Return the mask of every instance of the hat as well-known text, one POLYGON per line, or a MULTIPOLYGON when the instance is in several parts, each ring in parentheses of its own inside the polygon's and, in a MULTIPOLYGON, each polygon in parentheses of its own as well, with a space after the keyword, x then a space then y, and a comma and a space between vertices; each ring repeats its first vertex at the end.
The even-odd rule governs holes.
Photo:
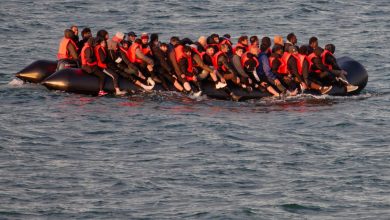
POLYGON ((149 39, 149 37, 147 33, 145 32, 141 34, 141 39, 149 39))
POLYGON ((119 39, 123 39, 124 37, 124 33, 122 32, 118 32, 115 34, 115 38, 116 37, 119 39))
POLYGON ((137 37, 137 35, 132 31, 127 34, 129 36, 137 37))
POLYGON ((283 44, 283 37, 279 35, 275 35, 277 36, 274 36, 274 44, 284 45, 283 44))

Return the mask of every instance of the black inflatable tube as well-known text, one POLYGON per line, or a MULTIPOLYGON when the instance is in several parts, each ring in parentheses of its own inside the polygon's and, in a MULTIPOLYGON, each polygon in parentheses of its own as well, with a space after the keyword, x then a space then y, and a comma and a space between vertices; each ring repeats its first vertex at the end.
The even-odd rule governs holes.
MULTIPOLYGON (((95 95, 98 93, 98 79, 94 76, 86 74, 80 69, 64 69, 54 73, 52 73, 55 69, 57 62, 51 61, 40 60, 31 64, 18 73, 17 77, 25 81, 34 82, 38 83, 43 80, 42 84, 49 89, 56 90, 60 90, 68 92, 84 94, 95 95)), ((348 72, 347 79, 351 84, 359 86, 359 89, 351 93, 347 93, 344 87, 334 85, 328 95, 338 96, 355 95, 365 88, 368 80, 368 75, 366 69, 358 62, 349 57, 342 57, 337 59, 340 67, 348 72)), ((215 89, 214 84, 207 81, 201 84, 203 93, 210 97, 220 99, 230 99, 230 96, 222 90, 215 89)), ((241 96, 241 100, 250 99, 257 99, 268 96, 270 94, 259 91, 256 91, 249 93, 232 85, 228 85, 236 95, 241 96)), ((142 90, 124 78, 120 78, 119 81, 120 88, 124 90, 142 90)), ((114 92, 112 80, 108 77, 106 77, 104 89, 109 92, 114 92)), ((156 85, 155 90, 163 90, 161 86, 156 85)), ((318 94, 318 92, 312 91, 307 91, 307 93, 314 94, 318 94)))
POLYGON ((37 60, 26 67, 17 73, 16 72, 16 77, 26 82, 36 83, 40 83, 41 82, 56 71, 57 65, 57 61, 41 60, 37 60))

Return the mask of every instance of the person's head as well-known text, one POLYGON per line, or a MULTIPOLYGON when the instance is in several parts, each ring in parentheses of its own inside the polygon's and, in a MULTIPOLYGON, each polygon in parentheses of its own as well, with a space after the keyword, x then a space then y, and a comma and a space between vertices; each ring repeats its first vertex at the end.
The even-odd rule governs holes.
POLYGON ((298 52, 298 48, 295 46, 289 46, 288 49, 288 53, 293 54, 297 54, 298 52))
POLYGON ((283 47, 281 45, 277 44, 275 44, 272 49, 272 53, 279 54, 279 55, 283 54, 283 47))
POLYGON ((232 39, 231 38, 231 35, 229 34, 224 34, 223 37, 228 40, 232 39))
POLYGON ((91 37, 92 37, 92 33, 90 28, 84 28, 81 33, 81 35, 83 39, 87 39, 91 37))
POLYGON ((244 52, 244 48, 239 46, 238 45, 235 49, 235 54, 239 56, 240 58, 244 52))
POLYGON ((124 40, 124 34, 121 32, 117 32, 112 39, 113 41, 118 42, 122 42, 120 41, 124 40))
POLYGON ((318 47, 318 38, 314 36, 310 38, 309 41, 309 46, 314 49, 318 47))
POLYGON ((179 37, 175 36, 172 36, 170 39, 170 43, 174 46, 180 43, 180 41, 179 37))
POLYGON ((255 46, 251 46, 249 50, 249 54, 250 53, 257 56, 260 52, 260 51, 259 47, 255 46))
POLYGON ((165 54, 168 50, 168 45, 165 43, 161 43, 160 46, 161 52, 162 50, 165 54))
POLYGON ((208 46, 207 45, 207 38, 204 36, 200 36, 198 40, 199 44, 203 46, 204 47, 208 46))
POLYGON ((142 44, 147 44, 149 40, 149 38, 148 34, 144 32, 144 33, 141 34, 141 38, 142 44))
POLYGON ((220 51, 224 52, 222 53, 227 53, 229 50, 229 48, 227 44, 222 44, 220 47, 220 51))
POLYGON ((274 36, 274 45, 283 45, 283 37, 279 35, 275 35, 277 36, 274 36))
POLYGON ((271 39, 268 37, 263 37, 261 41, 260 50, 264 52, 265 52, 270 48, 271 44, 271 39))
POLYGON ((295 34, 293 33, 289 33, 287 36, 287 40, 293 44, 294 46, 297 42, 297 38, 295 34))
POLYGON ((190 57, 192 52, 192 48, 189 46, 184 46, 183 49, 183 53, 188 57, 190 57))
POLYGON ((75 36, 78 36, 78 27, 76 25, 72 25, 70 29, 73 31, 75 36))
POLYGON ((256 36, 251 36, 250 39, 250 44, 253 45, 257 45, 258 46, 260 42, 259 41, 258 37, 256 36))
POLYGON ((122 40, 121 43, 122 47, 126 50, 128 49, 130 44, 129 41, 125 40, 122 40))
POLYGON ((249 45, 248 44, 248 36, 244 35, 244 36, 239 37, 238 42, 239 43, 245 46, 249 45))
POLYGON ((105 38, 103 39, 108 40, 109 39, 109 35, 107 31, 103 29, 104 30, 99 30, 96 35, 96 37, 100 37, 98 36, 105 38))
POLYGON ((206 48, 206 54, 207 54, 212 57, 214 55, 215 51, 214 47, 210 47, 212 46, 206 48))
POLYGON ((134 43, 141 44, 142 44, 142 40, 140 39, 136 39, 134 42, 134 43))
POLYGON ((306 45, 302 45, 299 49, 299 53, 303 55, 308 55, 309 49, 308 51, 308 47, 306 45))
POLYGON ((70 29, 65 29, 64 32, 64 37, 69 39, 73 39, 75 35, 74 36, 74 32, 70 29))
POLYGON ((137 36, 133 31, 132 31, 128 33, 127 36, 127 40, 133 42, 134 42, 137 36))
POLYGON ((317 57, 321 57, 321 53, 322 54, 324 50, 320 47, 316 47, 314 50, 314 52, 317 57))
POLYGON ((329 44, 325 45, 325 50, 327 50, 333 54, 335 53, 335 45, 333 44, 329 44))
POLYGON ((96 41, 96 45, 101 45, 102 47, 106 47, 106 43, 105 39, 101 37, 97 37, 95 41, 96 41))
POLYGON ((219 42, 219 35, 214 33, 214 34, 211 35, 211 39, 212 39, 214 43, 218 44, 219 42))
POLYGON ((159 38, 157 33, 152 33, 150 36, 150 41, 154 44, 158 44, 159 42, 159 38))

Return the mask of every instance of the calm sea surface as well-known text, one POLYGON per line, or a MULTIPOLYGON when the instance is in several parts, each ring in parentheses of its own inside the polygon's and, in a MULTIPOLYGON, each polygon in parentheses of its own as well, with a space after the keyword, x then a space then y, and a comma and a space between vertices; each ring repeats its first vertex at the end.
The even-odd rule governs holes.
POLYGON ((390 50, 388 44, 390 37, 390 2, 385 0, 363 1, 180 1, 91 1, 33 1, 1 0, 0 8, 0 219, 390 219, 390 87, 390 50), (296 32, 299 44, 307 43, 311 36, 318 36, 321 46, 331 42, 336 44, 336 56, 347 55, 361 62, 369 72, 369 82, 362 94, 352 97, 298 97, 290 100, 235 102, 214 100, 203 97, 196 99, 175 93, 150 94, 119 98, 109 97, 102 98, 49 91, 42 86, 15 81, 14 74, 36 59, 54 59, 63 30, 73 24, 79 25, 79 30, 87 26, 94 30, 107 29, 111 36, 117 31, 157 32, 163 42, 173 35, 195 39, 201 35, 230 33, 235 39, 242 34, 263 36, 286 35, 290 32, 296 32))

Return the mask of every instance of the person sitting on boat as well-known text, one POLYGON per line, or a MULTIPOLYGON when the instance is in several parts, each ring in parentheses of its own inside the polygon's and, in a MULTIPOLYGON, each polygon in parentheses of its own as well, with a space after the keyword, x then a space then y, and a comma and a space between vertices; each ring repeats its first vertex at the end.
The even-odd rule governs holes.
POLYGON ((252 82, 254 88, 260 89, 262 91, 266 90, 271 94, 274 96, 279 96, 279 93, 271 86, 267 82, 266 78, 263 74, 259 74, 258 75, 257 70, 260 64, 258 60, 258 56, 260 52, 260 48, 256 47, 257 46, 252 46, 249 51, 243 54, 241 58, 241 63, 244 69, 244 70, 250 78, 253 83, 252 82))
POLYGON ((155 63, 155 71, 157 71, 157 75, 158 75, 162 82, 163 87, 167 90, 169 90, 168 83, 168 82, 174 85, 175 88, 179 91, 183 91, 183 88, 175 76, 173 68, 170 64, 169 62, 168 53, 168 47, 166 43, 161 44, 159 41, 158 35, 156 34, 151 34, 151 38, 150 45, 153 56, 155 63))
POLYGON ((184 46, 181 52, 176 51, 176 60, 179 65, 181 72, 185 74, 185 77, 187 81, 192 83, 193 84, 197 87, 198 92, 194 93, 195 96, 200 96, 202 92, 201 89, 199 81, 197 78, 197 73, 198 75, 197 69, 194 68, 194 62, 192 56, 192 51, 191 47, 187 46, 184 46))
POLYGON ((347 92, 351 92, 357 90, 359 86, 355 86, 351 84, 346 80, 343 79, 341 75, 343 75, 343 71, 342 70, 338 70, 330 69, 322 62, 322 58, 321 56, 324 50, 320 47, 317 47, 312 54, 309 55, 308 60, 311 66, 311 72, 315 73, 311 75, 315 77, 323 84, 328 85, 332 85, 338 82, 339 84, 343 85, 346 89, 347 92))
POLYGON ((248 36, 244 35, 240 37, 239 36, 238 42, 235 46, 234 48, 233 46, 233 56, 235 53, 235 51, 237 47, 241 47, 244 48, 244 53, 248 51, 249 49, 248 40, 248 36))
POLYGON ((73 31, 69 29, 65 29, 64 33, 64 37, 61 40, 58 51, 57 55, 58 61, 57 71, 66 68, 76 68, 79 66, 78 63, 78 55, 77 51, 78 49, 76 43, 73 41, 74 37, 74 33, 73 31))
MULTIPOLYGON (((290 58, 291 54, 287 53, 283 54, 283 47, 279 44, 277 44, 273 46, 271 58, 270 56, 269 60, 271 68, 271 71, 276 74, 276 75, 281 82, 284 87, 289 89, 286 92, 287 95, 296 95, 298 92, 297 86, 290 71, 292 71, 296 74, 298 74, 297 71, 296 61, 293 65, 288 65, 288 61, 290 58)), ((294 58, 289 61, 295 61, 295 59, 294 58)))
POLYGON ((235 48, 235 52, 233 56, 232 57, 231 61, 234 67, 240 78, 241 83, 244 89, 245 89, 249 92, 253 91, 251 87, 252 81, 248 75, 244 70, 243 66, 242 65, 241 58, 244 53, 245 48, 239 46, 235 48))
POLYGON ((176 52, 181 53, 183 46, 180 40, 177 36, 172 36, 170 40, 170 42, 168 46, 168 54, 169 60, 174 69, 174 71, 179 82, 183 85, 184 89, 188 92, 190 92, 192 89, 189 83, 186 79, 185 74, 181 72, 180 68, 176 59, 176 52))
POLYGON ((123 95, 127 93, 125 91, 121 91, 118 84, 118 76, 116 72, 116 71, 120 71, 116 68, 116 66, 111 63, 108 55, 107 54, 106 47, 106 43, 105 39, 101 37, 97 37, 96 40, 96 45, 94 49, 95 54, 98 68, 104 73, 111 78, 112 78, 114 87, 117 96, 118 95, 123 95))
POLYGON ((142 40, 140 39, 136 39, 134 43, 130 46, 127 52, 129 60, 139 68, 145 75, 146 71, 148 74, 148 78, 147 82, 151 85, 154 85, 155 83, 154 79, 151 78, 155 76, 154 75, 153 71, 154 61, 143 53, 148 51, 143 51, 142 46, 142 40))

